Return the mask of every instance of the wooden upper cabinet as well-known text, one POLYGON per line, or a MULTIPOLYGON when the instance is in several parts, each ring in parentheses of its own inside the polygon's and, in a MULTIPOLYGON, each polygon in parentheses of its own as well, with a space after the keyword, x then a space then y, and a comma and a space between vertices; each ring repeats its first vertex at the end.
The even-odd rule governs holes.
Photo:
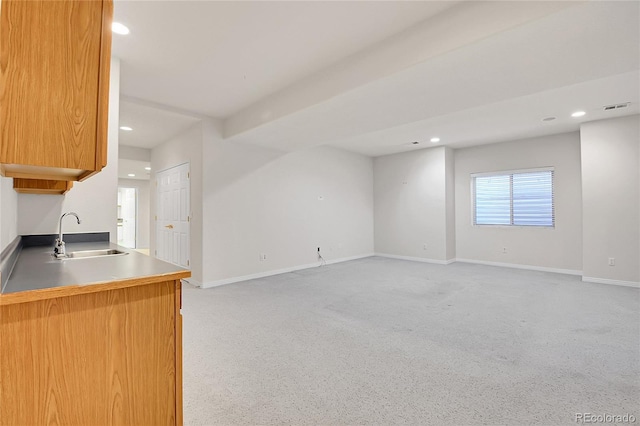
POLYGON ((67 193, 73 186, 73 182, 69 181, 34 179, 13 178, 13 187, 15 191, 19 193, 38 194, 63 195, 67 193))
POLYGON ((111 42, 112 0, 0 0, 0 171, 6 177, 75 181, 84 179, 101 170, 107 162, 107 131, 111 42))

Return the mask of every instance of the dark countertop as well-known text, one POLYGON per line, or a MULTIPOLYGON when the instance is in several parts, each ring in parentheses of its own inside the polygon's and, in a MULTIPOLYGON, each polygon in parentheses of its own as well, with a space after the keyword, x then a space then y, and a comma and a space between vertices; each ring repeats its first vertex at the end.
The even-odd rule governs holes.
POLYGON ((39 292, 38 299, 46 298, 42 290, 58 290, 50 292, 50 297, 64 296, 63 288, 72 287, 74 294, 100 290, 84 289, 79 291, 78 287, 87 287, 103 283, 102 288, 109 289, 103 285, 122 283, 121 286, 142 285, 150 282, 149 278, 157 277, 156 282, 190 277, 190 271, 139 253, 132 249, 125 248, 109 242, 79 242, 66 244, 66 252, 111 248, 127 252, 127 255, 121 255, 59 260, 52 257, 53 247, 41 245, 22 247, 12 271, 0 295, 0 300, 9 303, 10 296, 18 296, 22 299, 26 299, 24 293, 39 292))

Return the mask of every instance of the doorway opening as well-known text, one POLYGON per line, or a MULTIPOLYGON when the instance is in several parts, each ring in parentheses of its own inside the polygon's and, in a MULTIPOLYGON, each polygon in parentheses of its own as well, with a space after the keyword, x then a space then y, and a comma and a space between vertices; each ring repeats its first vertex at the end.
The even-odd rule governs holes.
POLYGON ((138 197, 137 188, 123 187, 118 187, 117 222, 117 239, 118 245, 133 249, 137 248, 137 211, 138 197))

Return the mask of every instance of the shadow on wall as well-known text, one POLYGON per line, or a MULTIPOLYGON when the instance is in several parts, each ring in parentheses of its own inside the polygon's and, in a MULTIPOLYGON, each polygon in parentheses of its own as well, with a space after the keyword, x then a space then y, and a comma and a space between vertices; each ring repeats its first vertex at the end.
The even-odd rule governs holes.
POLYGON ((223 141, 219 141, 210 148, 208 153, 205 153, 204 162, 206 189, 205 193, 209 195, 215 195, 221 191, 227 190, 238 182, 260 172, 261 169, 291 153, 283 151, 239 143, 223 141))

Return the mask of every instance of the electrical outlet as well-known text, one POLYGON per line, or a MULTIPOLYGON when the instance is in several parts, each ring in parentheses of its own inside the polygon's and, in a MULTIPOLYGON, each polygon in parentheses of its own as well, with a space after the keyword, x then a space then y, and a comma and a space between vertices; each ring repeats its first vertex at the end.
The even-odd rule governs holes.
POLYGON ((423 250, 427 250, 428 249, 428 245, 426 244, 427 243, 423 244, 423 250))
POLYGON ((507 252, 507 248, 505 247, 503 247, 502 252, 504 254, 508 253, 507 252))
POLYGON ((265 253, 261 253, 263 254, 260 254, 260 261, 266 261, 267 259, 267 255, 265 253))
POLYGON ((608 258, 608 265, 611 266, 615 266, 615 258, 608 258))

